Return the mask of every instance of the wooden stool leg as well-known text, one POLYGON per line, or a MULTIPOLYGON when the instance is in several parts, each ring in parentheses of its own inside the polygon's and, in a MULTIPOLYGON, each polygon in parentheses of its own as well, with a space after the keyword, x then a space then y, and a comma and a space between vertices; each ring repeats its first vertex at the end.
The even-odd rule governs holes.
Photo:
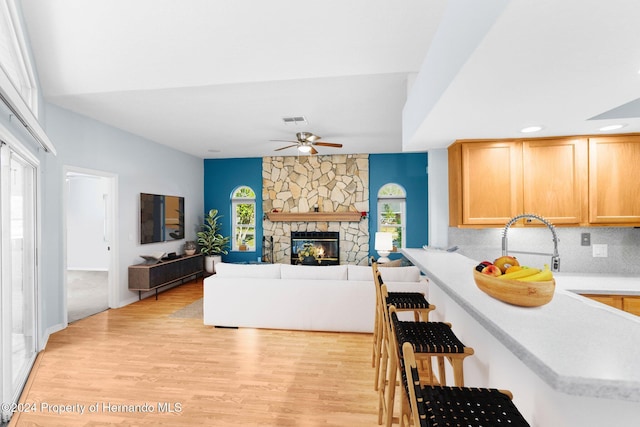
POLYGON ((381 370, 381 359, 383 358, 382 354, 384 345, 387 339, 386 335, 387 335, 382 319, 380 319, 380 323, 378 327, 378 333, 375 350, 376 355, 374 362, 374 390, 378 390, 380 386, 381 370))
POLYGON ((465 359, 459 358, 452 358, 451 361, 452 369, 453 367, 454 384, 459 387, 464 387, 464 381, 463 360, 465 359))
POLYGON ((395 356, 391 355, 389 359, 389 365, 388 369, 389 371, 387 387, 388 387, 386 401, 386 427, 391 427, 393 423, 393 417, 396 386, 397 373, 398 369, 398 364, 395 356))
POLYGON ((385 410, 385 394, 387 382, 388 370, 388 364, 389 356, 386 345, 383 345, 382 349, 382 353, 380 361, 380 368, 379 373, 380 377, 378 380, 378 424, 382 426, 385 410))
POLYGON ((381 323, 379 317, 379 310, 377 306, 376 307, 374 325, 373 337, 372 360, 372 366, 374 369, 379 361, 380 354, 379 351, 380 325, 381 323))
POLYGON ((439 356, 437 357, 438 365, 439 381, 442 386, 446 385, 446 375, 444 358, 443 356, 439 356))

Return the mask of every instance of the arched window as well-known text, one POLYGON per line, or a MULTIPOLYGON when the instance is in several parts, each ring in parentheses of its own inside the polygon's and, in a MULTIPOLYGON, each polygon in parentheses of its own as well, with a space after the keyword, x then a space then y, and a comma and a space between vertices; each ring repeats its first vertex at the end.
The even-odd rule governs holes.
POLYGON ((377 209, 378 217, 377 221, 378 227, 378 231, 385 232, 391 232, 393 235, 393 243, 396 248, 405 248, 406 214, 406 193, 403 187, 394 183, 387 183, 381 187, 378 193, 378 198, 377 209))
POLYGON ((232 251, 256 251, 255 237, 256 227, 256 210, 255 193, 249 186, 240 186, 233 191, 232 196, 232 216, 233 226, 232 251))

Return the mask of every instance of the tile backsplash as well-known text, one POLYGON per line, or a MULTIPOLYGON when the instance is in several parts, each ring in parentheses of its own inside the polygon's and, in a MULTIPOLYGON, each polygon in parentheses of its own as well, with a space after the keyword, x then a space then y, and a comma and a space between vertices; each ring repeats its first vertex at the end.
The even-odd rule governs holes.
MULTIPOLYGON (((640 228, 610 227, 598 227, 578 228, 556 227, 558 238, 558 251, 561 259, 560 272, 620 274, 640 275, 640 228), (607 244, 607 257, 592 257, 593 244, 607 244), (591 246, 581 246, 581 233, 590 233, 591 246)), ((468 257, 481 261, 486 259, 491 261, 502 254, 502 237, 503 229, 462 229, 450 227, 448 235, 449 246, 459 246, 458 252, 468 257)), ((511 251, 521 251, 547 253, 553 253, 553 241, 551 232, 545 227, 525 228, 512 227, 507 232, 509 253, 513 255, 524 265, 541 266, 545 263, 550 263, 550 255, 533 255, 513 253, 511 251)))

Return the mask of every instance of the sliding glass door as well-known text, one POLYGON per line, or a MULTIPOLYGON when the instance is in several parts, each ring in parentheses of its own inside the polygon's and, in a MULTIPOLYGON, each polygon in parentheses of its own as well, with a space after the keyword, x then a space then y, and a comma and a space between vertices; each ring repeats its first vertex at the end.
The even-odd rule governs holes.
MULTIPOLYGON (((17 401, 35 359, 37 349, 36 306, 37 299, 36 284, 36 244, 37 240, 36 225, 36 167, 32 161, 12 150, 10 146, 2 143, 0 149, 1 170, 0 179, 1 244, 0 249, 0 329, 1 333, 0 352, 2 402, 10 404, 17 401)), ((11 416, 10 406, 2 405, 2 421, 7 419, 11 416)))

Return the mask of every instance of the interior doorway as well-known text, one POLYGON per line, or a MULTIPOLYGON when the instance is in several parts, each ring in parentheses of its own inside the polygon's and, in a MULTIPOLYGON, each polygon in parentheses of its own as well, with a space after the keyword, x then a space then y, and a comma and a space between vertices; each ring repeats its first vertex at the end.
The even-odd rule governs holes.
POLYGON ((78 168, 65 167, 65 265, 66 323, 71 323, 113 307, 115 302, 114 268, 115 262, 114 230, 116 190, 116 176, 108 173, 78 168))

